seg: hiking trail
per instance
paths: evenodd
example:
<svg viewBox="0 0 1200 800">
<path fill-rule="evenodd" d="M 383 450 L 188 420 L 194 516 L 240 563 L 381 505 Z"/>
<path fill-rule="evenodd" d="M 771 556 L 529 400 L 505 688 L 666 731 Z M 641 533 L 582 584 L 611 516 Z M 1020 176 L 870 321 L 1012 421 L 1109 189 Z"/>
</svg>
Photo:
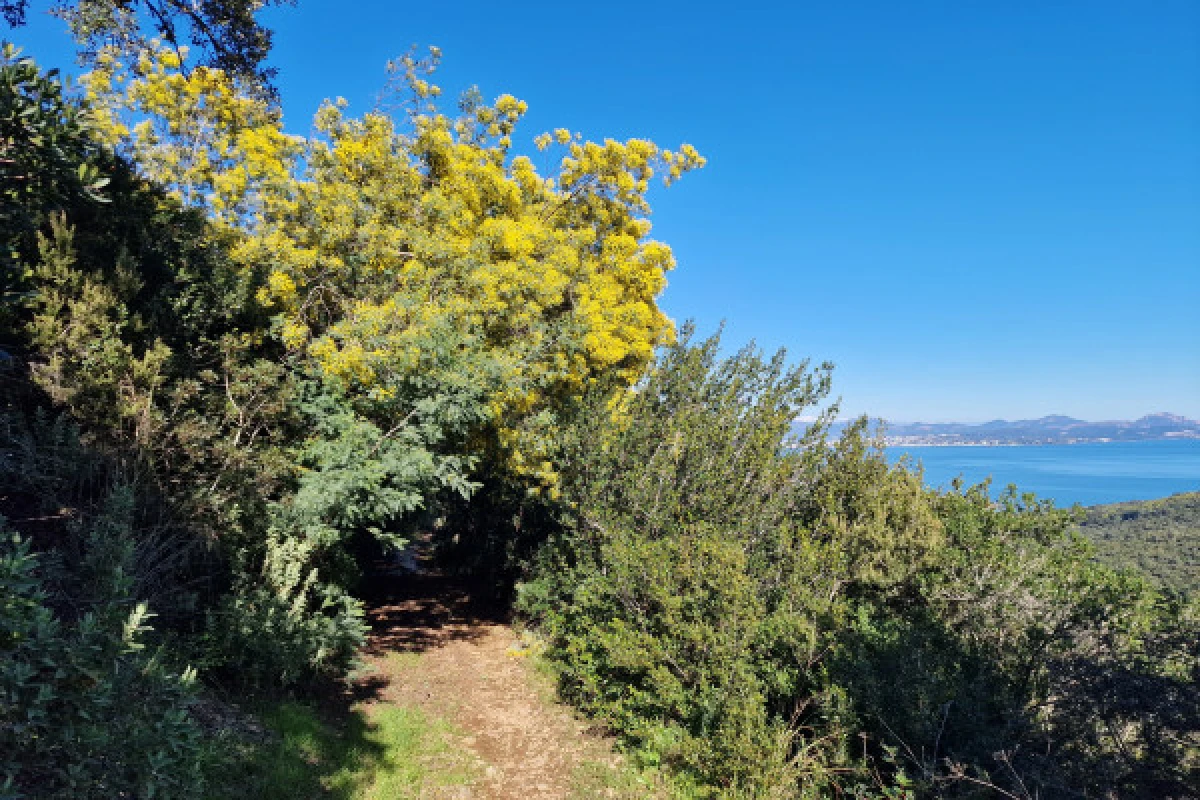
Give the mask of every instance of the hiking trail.
<svg viewBox="0 0 1200 800">
<path fill-rule="evenodd" d="M 460 578 L 434 569 L 420 550 L 409 550 L 375 570 L 368 596 L 368 618 L 371 630 L 367 651 L 367 669 L 359 683 L 369 683 L 372 697 L 365 705 L 388 703 L 414 708 L 431 717 L 450 722 L 449 749 L 457 760 L 468 762 L 474 778 L 466 785 L 422 789 L 419 797 L 479 798 L 489 800 L 556 800 L 560 798 L 652 796 L 655 792 L 645 785 L 617 787 L 633 778 L 613 749 L 612 739 L 590 728 L 567 707 L 555 701 L 550 680 L 532 665 L 528 649 L 509 623 L 507 612 Z"/>
</svg>

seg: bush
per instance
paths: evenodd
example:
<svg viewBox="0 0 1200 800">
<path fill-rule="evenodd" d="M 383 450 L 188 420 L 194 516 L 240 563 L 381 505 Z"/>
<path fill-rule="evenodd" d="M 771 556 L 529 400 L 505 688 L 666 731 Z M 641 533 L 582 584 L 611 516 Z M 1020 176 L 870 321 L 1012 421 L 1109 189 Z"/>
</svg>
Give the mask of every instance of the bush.
<svg viewBox="0 0 1200 800">
<path fill-rule="evenodd" d="M 825 395 L 829 369 L 787 368 L 782 353 L 769 361 L 750 348 L 722 361 L 717 337 L 692 346 L 685 331 L 682 343 L 665 351 L 659 363 L 615 413 L 601 402 L 582 417 L 564 464 L 567 531 L 543 548 L 533 579 L 520 586 L 520 608 L 542 625 L 560 670 L 562 692 L 590 711 L 606 718 L 646 760 L 666 762 L 733 796 L 811 796 L 860 783 L 851 755 L 847 711 L 837 692 L 820 680 L 821 619 L 839 613 L 837 586 L 849 580 L 848 564 L 822 556 L 832 552 L 827 540 L 800 527 L 800 514 L 813 485 L 814 451 L 791 433 L 797 415 Z M 857 531 L 863 521 L 843 508 L 837 532 Z"/>
<path fill-rule="evenodd" d="M 781 355 L 766 361 L 750 349 L 720 360 L 716 338 L 694 345 L 684 335 L 621 406 L 593 405 L 568 438 L 561 531 L 542 546 L 529 579 L 519 586 L 519 607 L 545 633 L 564 695 L 609 723 L 641 757 L 683 770 L 719 796 L 823 797 L 834 794 L 976 798 L 983 791 L 1011 796 L 1191 796 L 1200 750 L 1200 667 L 1195 603 L 1158 591 L 1139 576 L 1096 565 L 1085 541 L 1069 533 L 1071 514 L 1011 491 L 993 500 L 986 485 L 937 494 L 923 489 L 921 475 L 889 463 L 858 423 L 834 443 L 823 440 L 819 423 L 800 441 L 791 434 L 799 411 L 823 396 L 825 373 L 785 368 Z"/>
<path fill-rule="evenodd" d="M 194 672 L 173 670 L 159 652 L 145 648 L 150 613 L 144 604 L 130 604 L 121 564 L 104 564 L 104 557 L 93 560 L 107 592 L 70 619 L 54 609 L 37 573 L 38 559 L 24 542 L 5 527 L 0 533 L 0 741 L 0 766 L 9 793 L 48 798 L 203 797 L 200 766 L 204 750 L 200 733 L 189 714 Z"/>
<path fill-rule="evenodd" d="M 315 546 L 310 539 L 273 534 L 268 540 L 260 571 L 244 566 L 238 570 L 239 578 L 208 620 L 205 653 L 210 663 L 240 684 L 262 688 L 274 688 L 340 676 L 349 668 L 367 633 L 361 604 L 339 587 L 322 581 L 312 559 Z"/>
</svg>

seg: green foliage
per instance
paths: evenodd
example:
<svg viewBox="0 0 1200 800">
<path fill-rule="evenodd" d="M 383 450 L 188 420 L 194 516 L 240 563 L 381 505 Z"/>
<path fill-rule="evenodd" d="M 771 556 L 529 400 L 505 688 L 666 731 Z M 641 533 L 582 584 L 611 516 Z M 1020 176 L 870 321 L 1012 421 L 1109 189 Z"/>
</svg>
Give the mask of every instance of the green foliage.
<svg viewBox="0 0 1200 800">
<path fill-rule="evenodd" d="M 1108 563 L 1117 566 L 1136 566 L 1166 586 L 1193 593 L 1200 589 L 1200 493 L 1184 493 L 1157 500 L 1100 505 L 1088 508 L 1079 528 L 1081 533 L 1095 543 L 1098 555 Z"/>
<path fill-rule="evenodd" d="M 492 367 L 487 359 L 463 357 L 469 346 L 465 337 L 450 330 L 431 328 L 420 342 L 420 372 L 394 375 L 385 384 L 364 395 L 350 391 L 337 379 L 316 376 L 301 407 L 310 433 L 296 457 L 301 472 L 288 507 L 290 524 L 330 549 L 358 533 L 367 533 L 395 547 L 403 544 L 404 525 L 439 496 L 469 498 L 478 485 L 470 476 L 479 459 L 471 453 L 466 438 L 490 416 L 487 405 Z"/>
<path fill-rule="evenodd" d="M 686 341 L 669 350 L 616 414 L 602 405 L 583 415 L 567 447 L 564 531 L 544 546 L 531 579 L 520 586 L 520 607 L 544 630 L 564 694 L 608 721 L 644 760 L 684 770 L 720 796 L 827 796 L 831 793 L 967 797 L 985 790 L 1014 796 L 1185 796 L 1194 789 L 1200 730 L 1195 607 L 1163 595 L 1137 576 L 1097 566 L 1085 541 L 1067 532 L 1073 515 L 1011 491 L 993 501 L 985 485 L 938 495 L 922 489 L 920 475 L 889 465 L 859 423 L 834 443 L 820 439 L 820 425 L 801 443 L 788 438 L 797 413 L 823 396 L 823 373 L 786 369 L 781 356 L 766 362 L 751 350 L 720 360 L 716 338 L 694 346 Z"/>
<path fill-rule="evenodd" d="M 339 676 L 349 667 L 365 636 L 361 604 L 348 593 L 359 577 L 355 557 L 359 552 L 404 546 L 405 537 L 440 497 L 467 499 L 477 485 L 468 477 L 475 460 L 446 442 L 459 440 L 484 414 L 483 373 L 466 371 L 455 357 L 456 347 L 432 342 L 425 354 L 428 370 L 421 375 L 393 383 L 387 392 L 374 397 L 348 397 L 335 383 L 317 378 L 308 381 L 296 410 L 307 423 L 308 436 L 291 451 L 297 470 L 289 491 L 267 507 L 271 522 L 264 549 L 256 543 L 241 551 L 234 567 L 235 582 L 207 624 L 208 660 L 240 680 L 259 686 L 277 686 Z"/>
<path fill-rule="evenodd" d="M 1069 790 L 1084 795 L 1149 796 L 1186 794 L 1200 730 L 1200 699 L 1193 678 L 1197 665 L 1195 646 L 1181 644 L 1196 634 L 1188 611 L 1135 575 L 1096 566 L 1086 542 L 1068 532 L 1073 515 L 1011 491 L 993 502 L 983 485 L 937 497 L 934 501 L 946 533 L 945 547 L 903 600 L 863 610 L 833 664 L 835 677 L 849 689 L 875 737 L 893 747 L 930 792 L 952 795 L 986 783 L 1020 796 Z"/>
<path fill-rule="evenodd" d="M 71 2 L 56 2 L 50 10 L 67 21 L 85 54 L 94 54 L 99 47 L 117 45 L 124 54 L 135 54 L 144 49 L 152 38 L 160 38 L 174 47 L 192 44 L 204 54 L 208 63 L 231 73 L 263 84 L 274 75 L 274 70 L 261 66 L 271 46 L 271 31 L 260 24 L 255 16 L 266 5 L 292 5 L 295 0 L 203 0 L 194 3 L 180 0 L 75 0 Z M 9 26 L 16 28 L 25 24 L 30 2 L 26 0 L 0 0 L 0 15 Z"/>
<path fill-rule="evenodd" d="M 100 177 L 94 163 L 97 153 L 84 134 L 87 125 L 78 107 L 68 101 L 55 72 L 43 73 L 31 59 L 23 57 L 15 46 L 3 42 L 0 59 L 0 247 L 0 324 L 10 322 L 11 307 L 30 290 L 32 274 L 21 262 L 20 254 L 34 247 L 36 234 L 50 211 L 83 196 L 94 198 L 108 180 Z"/>
<path fill-rule="evenodd" d="M 235 583 L 208 618 L 205 653 L 208 663 L 242 684 L 260 687 L 284 687 L 317 679 L 339 677 L 350 667 L 366 636 L 361 604 L 338 586 L 323 580 L 313 560 L 316 543 L 303 538 L 273 534 L 268 538 L 264 555 L 246 559 L 251 563 L 238 569 Z M 258 570 L 250 566 L 261 559 Z"/>
<path fill-rule="evenodd" d="M 561 668 L 562 691 L 592 712 L 605 716 L 650 763 L 659 759 L 732 796 L 807 796 L 859 783 L 843 777 L 852 767 L 848 709 L 841 694 L 822 682 L 822 620 L 845 613 L 839 587 L 877 574 L 873 559 L 828 559 L 832 541 L 866 531 L 901 497 L 893 515 L 903 516 L 903 491 L 865 490 L 872 496 L 831 509 L 810 494 L 812 470 L 823 459 L 790 438 L 794 418 L 826 392 L 828 369 L 787 368 L 781 354 L 766 362 L 751 348 L 721 361 L 717 337 L 694 346 L 685 341 L 670 349 L 614 416 L 600 407 L 585 415 L 567 457 L 569 531 L 544 550 L 536 579 L 520 587 L 521 607 L 541 623 Z M 816 522 L 830 522 L 818 533 L 805 530 L 801 520 L 807 508 Z M 906 480 L 880 462 L 884 483 Z"/>
<path fill-rule="evenodd" d="M 161 613 L 172 651 L 201 664 L 208 679 L 259 688 L 295 686 L 342 675 L 365 637 L 361 606 L 349 592 L 357 577 L 355 558 L 365 538 L 395 547 L 439 497 L 467 497 L 475 486 L 466 436 L 487 417 L 486 400 L 495 389 L 489 364 L 465 359 L 462 332 L 431 326 L 420 340 L 419 368 L 365 395 L 348 393 L 336 380 L 313 378 L 312 365 L 284 357 L 271 320 L 254 297 L 262 285 L 262 272 L 231 264 L 229 234 L 137 177 L 135 170 L 93 142 L 83 115 L 53 75 L 43 75 L 30 61 L 9 58 L 2 67 L 13 158 L 3 164 L 43 180 L 6 195 L 5 235 L 31 289 L 11 305 L 7 328 L 17 356 L 6 361 L 1 507 L 34 535 L 65 604 L 81 605 L 93 596 L 79 552 L 124 557 L 129 596 Z M 73 534 L 75 520 L 94 518 L 113 481 L 129 504 L 126 530 L 100 524 L 86 542 Z M 71 190 L 53 175 L 83 175 L 97 163 L 112 179 Z"/>
<path fill-rule="evenodd" d="M 90 546 L 83 563 L 88 572 L 85 581 L 93 595 L 85 606 L 56 611 L 38 573 L 38 561 L 25 542 L 6 528 L 0 534 L 0 657 L 0 765 L 9 791 L 45 798 L 105 798 L 127 794 L 143 797 L 202 797 L 204 788 L 197 769 L 202 749 L 198 730 L 187 712 L 193 678 L 189 670 L 177 671 L 144 644 L 149 613 L 144 603 L 134 603 L 129 595 L 130 548 L 113 547 L 115 531 L 128 527 L 119 502 L 93 523 L 86 539 Z"/>
<path fill-rule="evenodd" d="M 198 659 L 213 677 L 238 673 L 249 684 L 280 686 L 341 672 L 362 640 L 360 606 L 318 569 L 327 569 L 328 555 L 279 513 L 298 488 L 293 450 L 304 441 L 298 378 L 269 342 L 269 320 L 253 305 L 254 275 L 235 272 L 224 254 L 225 243 L 204 221 L 140 180 L 91 141 L 57 80 L 23 61 L 0 65 L 0 104 L 19 118 L 38 120 L 50 133 L 28 126 L 12 130 L 18 167 L 75 174 L 85 158 L 106 166 L 114 180 L 104 188 L 104 203 L 94 193 L 55 191 L 52 179 L 36 191 L 6 194 L 5 237 L 30 289 L 7 307 L 4 343 L 8 346 L 0 395 L 0 508 L 39 550 L 40 579 L 59 627 L 40 624 L 38 669 L 7 702 L 5 715 L 44 717 L 58 733 L 37 733 L 46 753 L 18 750 L 5 769 L 23 769 L 15 779 L 76 796 L 129 792 L 187 795 L 158 773 L 160 762 L 170 768 L 170 781 L 188 782 L 205 750 L 186 716 L 167 717 L 186 704 L 183 689 L 171 700 L 171 672 L 162 664 Z M 135 652 L 141 621 L 124 637 L 124 624 L 137 609 L 137 621 L 157 612 L 161 624 L 154 658 Z M 80 669 L 92 676 L 76 688 L 92 690 L 99 707 L 71 698 L 42 674 L 58 670 L 71 681 Z M 53 153 L 39 155 L 39 136 L 55 143 Z M 227 625 L 213 636 L 213 619 Z M 115 753 L 123 737 L 129 752 Z M 157 756 L 151 745 L 172 750 Z"/>
</svg>

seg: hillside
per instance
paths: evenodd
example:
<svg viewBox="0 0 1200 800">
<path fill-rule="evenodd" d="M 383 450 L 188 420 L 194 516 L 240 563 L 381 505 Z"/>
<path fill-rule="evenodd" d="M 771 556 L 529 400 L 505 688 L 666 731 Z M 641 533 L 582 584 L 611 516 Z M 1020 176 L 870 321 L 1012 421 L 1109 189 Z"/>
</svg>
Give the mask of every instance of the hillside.
<svg viewBox="0 0 1200 800">
<path fill-rule="evenodd" d="M 1081 527 L 1082 532 L 1096 543 L 1102 557 L 1116 565 L 1135 564 L 1167 585 L 1192 591 L 1200 587 L 1200 493 L 1182 493 L 1158 500 L 1121 503 L 1091 507 Z"/>
<path fill-rule="evenodd" d="M 886 438 L 890 445 L 1037 444 L 1064 444 L 1117 441 L 1141 441 L 1200 438 L 1200 421 L 1169 413 L 1155 413 L 1133 420 L 1087 421 L 1061 415 L 1053 415 L 1031 420 L 998 420 L 977 424 L 951 423 L 886 423 Z"/>
<path fill-rule="evenodd" d="M 306 135 L 289 133 L 271 85 L 253 85 L 270 32 L 247 23 L 264 3 L 166 4 L 229 45 L 205 59 L 137 37 L 141 3 L 68 2 L 97 37 L 130 39 L 125 53 L 101 52 L 78 89 L 5 44 L 0 54 L 0 796 L 46 800 L 156 800 L 650 797 L 933 800 L 1200 796 L 1200 604 L 1102 564 L 1073 528 L 1078 513 L 985 484 L 930 490 L 921 471 L 891 461 L 863 424 L 795 441 L 797 420 L 832 415 L 833 367 L 731 343 L 671 320 L 657 302 L 675 260 L 669 245 L 651 238 L 650 178 L 670 184 L 705 162 L 689 143 L 668 151 L 645 139 L 591 141 L 565 128 L 522 139 L 514 134 L 529 106 L 509 94 L 439 105 L 435 46 L 391 61 L 380 107 L 355 118 L 342 101 L 323 104 Z M 145 32 L 174 42 L 169 18 Z M 122 10 L 107 27 L 98 6 Z M 1132 532 L 1127 550 L 1150 551 Z"/>
</svg>

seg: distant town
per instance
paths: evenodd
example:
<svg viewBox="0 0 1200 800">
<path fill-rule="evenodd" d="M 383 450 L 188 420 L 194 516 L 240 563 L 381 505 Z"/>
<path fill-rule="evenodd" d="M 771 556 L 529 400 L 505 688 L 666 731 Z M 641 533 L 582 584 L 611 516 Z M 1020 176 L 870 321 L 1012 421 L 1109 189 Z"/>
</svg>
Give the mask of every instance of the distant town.
<svg viewBox="0 0 1200 800">
<path fill-rule="evenodd" d="M 1010 421 L 998 420 L 977 424 L 953 423 L 883 423 L 885 445 L 891 446 L 993 446 L 1071 444 L 1189 439 L 1200 439 L 1200 421 L 1169 413 L 1157 413 L 1126 421 L 1087 421 L 1061 415 L 1046 416 L 1039 419 Z"/>
</svg>

